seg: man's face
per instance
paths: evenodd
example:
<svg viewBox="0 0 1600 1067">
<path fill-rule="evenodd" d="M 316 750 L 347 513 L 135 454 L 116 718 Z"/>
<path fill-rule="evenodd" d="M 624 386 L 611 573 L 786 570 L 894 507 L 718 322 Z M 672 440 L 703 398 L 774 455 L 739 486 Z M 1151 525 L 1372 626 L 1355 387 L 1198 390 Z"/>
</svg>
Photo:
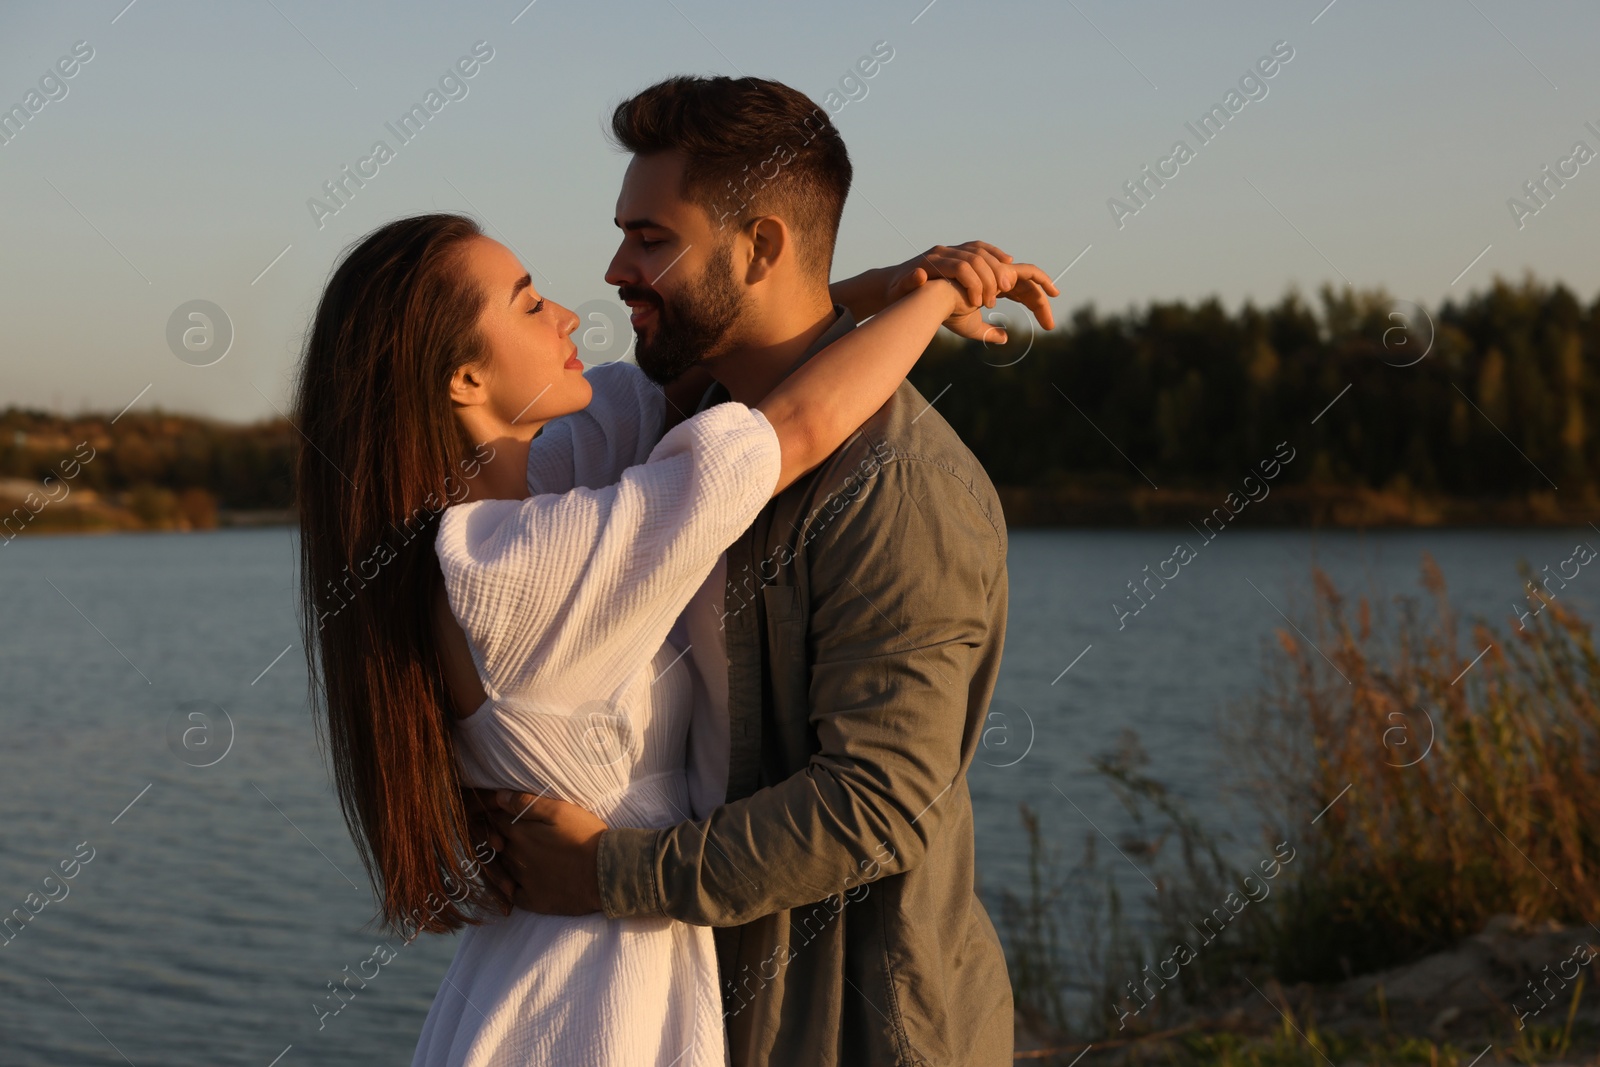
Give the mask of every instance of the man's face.
<svg viewBox="0 0 1600 1067">
<path fill-rule="evenodd" d="M 632 309 L 631 322 L 637 338 L 636 353 L 640 367 L 657 383 L 671 382 L 699 360 L 714 358 L 728 348 L 730 333 L 745 307 L 744 292 L 733 276 L 732 255 L 735 234 L 731 225 L 720 232 L 704 208 L 682 196 L 683 156 L 679 151 L 634 157 L 626 172 L 616 208 L 616 223 L 624 234 L 606 274 L 606 281 L 618 287 L 619 297 Z"/>
</svg>

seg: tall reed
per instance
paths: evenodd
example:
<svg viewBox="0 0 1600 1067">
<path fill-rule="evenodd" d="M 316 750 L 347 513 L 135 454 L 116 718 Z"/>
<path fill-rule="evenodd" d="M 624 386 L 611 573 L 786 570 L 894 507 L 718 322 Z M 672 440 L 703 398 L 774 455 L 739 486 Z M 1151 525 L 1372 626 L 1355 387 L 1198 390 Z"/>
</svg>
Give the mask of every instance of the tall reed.
<svg viewBox="0 0 1600 1067">
<path fill-rule="evenodd" d="M 1283 926 L 1271 963 L 1284 979 L 1326 979 L 1395 963 L 1440 948 L 1476 931 L 1497 912 L 1576 923 L 1600 913 L 1600 672 L 1591 626 L 1557 599 L 1536 592 L 1527 615 L 1501 629 L 1479 620 L 1463 637 L 1439 568 L 1425 555 L 1421 574 L 1428 599 L 1396 598 L 1397 624 L 1387 627 L 1369 597 L 1350 602 L 1321 570 L 1314 572 L 1314 627 L 1306 638 L 1280 630 L 1281 656 L 1269 661 L 1266 684 L 1243 722 L 1261 758 L 1257 783 L 1274 804 L 1284 832 L 1305 843 L 1304 863 L 1282 909 Z"/>
<path fill-rule="evenodd" d="M 1126 1029 L 1143 1032 L 1236 997 L 1249 981 L 1330 981 L 1411 960 L 1476 932 L 1496 913 L 1579 924 L 1600 913 L 1600 671 L 1590 625 L 1559 600 L 1560 585 L 1533 587 L 1528 614 L 1501 627 L 1457 621 L 1438 565 L 1425 554 L 1420 569 L 1425 596 L 1347 597 L 1321 569 L 1312 571 L 1312 609 L 1297 629 L 1281 628 L 1265 657 L 1263 681 L 1253 700 L 1229 710 L 1223 731 L 1266 846 L 1285 841 L 1296 853 L 1268 898 L 1244 908 L 1221 936 L 1199 945 L 1195 924 L 1252 873 L 1225 858 L 1221 835 L 1203 826 L 1165 786 L 1145 772 L 1146 756 L 1132 733 L 1093 763 L 1127 807 L 1139 832 L 1156 841 L 1148 919 L 1133 933 L 1090 839 L 1077 865 L 1065 871 L 1058 848 L 1043 841 L 1031 811 L 1022 813 L 1031 844 L 1031 880 L 1026 895 L 1003 893 L 1001 924 L 1010 950 L 1019 1012 L 1035 1031 L 1058 1039 L 1089 1039 L 1117 1033 L 1130 988 L 1181 941 L 1199 950 Z"/>
</svg>

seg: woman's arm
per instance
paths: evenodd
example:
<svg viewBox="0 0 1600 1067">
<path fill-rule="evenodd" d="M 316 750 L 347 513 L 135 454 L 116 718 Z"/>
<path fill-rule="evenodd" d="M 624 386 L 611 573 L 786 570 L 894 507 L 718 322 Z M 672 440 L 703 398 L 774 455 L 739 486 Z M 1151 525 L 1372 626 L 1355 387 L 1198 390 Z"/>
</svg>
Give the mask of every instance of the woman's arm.
<svg viewBox="0 0 1600 1067">
<path fill-rule="evenodd" d="M 780 443 L 762 415 L 741 404 L 727 403 L 706 410 L 665 434 L 645 462 L 626 468 L 615 484 L 512 499 L 485 499 L 449 507 L 440 518 L 434 545 L 452 612 L 465 634 L 488 696 L 540 692 L 550 699 L 631 675 L 654 657 L 679 613 L 707 577 L 720 554 L 767 504 L 781 468 Z"/>
<path fill-rule="evenodd" d="M 766 417 L 777 437 L 782 457 L 775 496 L 832 453 L 894 393 L 944 320 L 977 308 L 982 300 L 981 291 L 968 291 L 941 280 L 923 285 L 803 363 L 754 407 Z"/>
<path fill-rule="evenodd" d="M 978 313 L 1001 296 L 1018 301 L 1031 310 L 1048 330 L 1055 324 L 1047 298 L 1059 292 L 1045 271 L 1032 264 L 1014 264 L 1003 251 L 976 241 L 961 249 L 938 247 L 922 258 L 942 276 L 931 280 L 926 267 L 915 266 L 892 287 L 900 299 L 804 363 L 756 406 L 777 431 L 782 457 L 780 477 L 774 495 L 828 456 L 889 398 L 924 351 L 941 323 L 961 336 L 1006 343 L 1005 328 L 984 323 Z"/>
<path fill-rule="evenodd" d="M 984 306 L 994 307 L 994 298 L 1003 286 L 997 285 L 999 268 L 1013 262 L 1013 257 L 1001 249 L 983 241 L 970 241 L 954 246 L 937 245 L 897 265 L 872 269 L 830 284 L 830 296 L 834 303 L 846 307 L 857 320 L 865 320 L 930 279 L 941 277 L 964 285 L 981 284 L 985 290 Z"/>
</svg>

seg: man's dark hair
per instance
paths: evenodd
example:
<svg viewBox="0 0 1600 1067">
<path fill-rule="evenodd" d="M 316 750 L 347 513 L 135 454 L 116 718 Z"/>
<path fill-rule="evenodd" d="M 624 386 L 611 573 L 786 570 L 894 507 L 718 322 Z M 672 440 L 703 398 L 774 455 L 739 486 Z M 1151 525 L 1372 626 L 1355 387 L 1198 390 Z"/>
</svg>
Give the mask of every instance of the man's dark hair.
<svg viewBox="0 0 1600 1067">
<path fill-rule="evenodd" d="M 844 142 L 825 111 L 805 95 L 779 82 L 755 78 L 675 76 L 653 85 L 615 107 L 610 130 L 618 146 L 640 156 L 675 150 L 685 153 L 684 197 L 705 208 L 720 232 L 731 232 L 762 213 L 782 215 L 799 238 L 799 263 L 806 272 L 826 278 L 853 169 Z"/>
</svg>

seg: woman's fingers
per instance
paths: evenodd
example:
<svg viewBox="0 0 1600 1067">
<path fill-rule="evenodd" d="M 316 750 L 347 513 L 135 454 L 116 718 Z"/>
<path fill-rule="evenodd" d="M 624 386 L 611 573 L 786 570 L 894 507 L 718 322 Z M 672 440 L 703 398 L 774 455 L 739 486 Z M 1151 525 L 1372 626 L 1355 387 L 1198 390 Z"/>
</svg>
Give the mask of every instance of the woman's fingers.
<svg viewBox="0 0 1600 1067">
<path fill-rule="evenodd" d="M 1054 282 L 1043 269 L 1033 264 L 1018 264 L 1016 268 L 1019 278 L 1024 278 L 1037 282 L 1044 291 L 1052 297 L 1060 295 L 1060 291 Z"/>
<path fill-rule="evenodd" d="M 962 250 L 985 253 L 1002 263 L 1013 263 L 1013 257 L 1002 249 L 986 241 L 975 240 L 962 243 L 955 247 Z"/>
<path fill-rule="evenodd" d="M 1009 264 L 997 263 L 995 267 L 998 287 L 1000 291 L 998 295 L 1002 295 L 1016 286 L 1019 276 L 1017 270 Z"/>
<path fill-rule="evenodd" d="M 936 245 L 916 260 L 922 265 L 917 269 L 923 272 L 924 281 L 936 277 L 949 280 L 963 292 L 963 299 L 974 306 L 979 306 L 984 296 L 981 276 L 970 266 L 975 254 L 962 252 L 943 245 Z M 899 295 L 903 295 L 911 291 L 912 286 Z"/>
<path fill-rule="evenodd" d="M 962 257 L 965 266 L 977 274 L 982 286 L 982 305 L 992 307 L 999 294 L 1001 287 L 992 262 L 981 254 L 963 252 Z"/>
<path fill-rule="evenodd" d="M 984 280 L 970 262 L 959 260 L 948 260 L 942 265 L 935 265 L 936 271 L 953 282 L 964 294 L 963 299 L 966 304 L 975 307 L 984 306 L 986 301 Z"/>
<path fill-rule="evenodd" d="M 986 241 L 977 240 L 965 243 L 964 247 L 968 246 L 981 251 L 986 252 L 1002 262 L 1007 263 L 1013 262 L 1013 257 L 1002 249 Z"/>
<path fill-rule="evenodd" d="M 1055 321 L 1049 299 L 1042 287 L 1037 282 L 1027 281 L 1020 284 L 1011 298 L 1021 303 L 1030 310 L 1046 331 L 1055 329 Z"/>
<path fill-rule="evenodd" d="M 1009 264 L 1009 257 L 1002 259 L 985 249 L 976 248 L 977 242 L 970 242 L 974 246 L 947 250 L 945 255 L 948 262 L 967 264 L 984 280 L 984 297 L 983 306 L 994 307 L 997 299 L 1016 284 L 1016 269 Z"/>
<path fill-rule="evenodd" d="M 1026 306 L 1047 330 L 1054 328 L 1053 310 L 1049 302 L 1050 297 L 1059 295 L 1059 289 L 1042 269 L 1032 264 L 1018 264 L 1014 267 L 1016 278 L 1014 285 L 1003 295 Z"/>
</svg>

